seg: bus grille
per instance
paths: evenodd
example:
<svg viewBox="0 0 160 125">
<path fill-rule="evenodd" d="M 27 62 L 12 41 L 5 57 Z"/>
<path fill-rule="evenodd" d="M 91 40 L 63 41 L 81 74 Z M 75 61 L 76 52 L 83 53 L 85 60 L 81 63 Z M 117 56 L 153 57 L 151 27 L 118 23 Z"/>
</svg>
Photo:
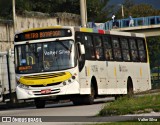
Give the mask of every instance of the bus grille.
<svg viewBox="0 0 160 125">
<path fill-rule="evenodd" d="M 56 82 L 58 83 L 53 83 L 45 85 L 30 85 L 28 86 L 35 87 L 45 87 L 58 85 L 62 83 L 63 82 Z"/>
<path fill-rule="evenodd" d="M 55 90 L 51 90 L 51 93 L 43 94 L 41 92 L 41 90 L 37 91 L 33 91 L 34 96 L 35 95 L 48 95 L 55 94 L 60 92 L 60 89 L 53 89 Z"/>
</svg>

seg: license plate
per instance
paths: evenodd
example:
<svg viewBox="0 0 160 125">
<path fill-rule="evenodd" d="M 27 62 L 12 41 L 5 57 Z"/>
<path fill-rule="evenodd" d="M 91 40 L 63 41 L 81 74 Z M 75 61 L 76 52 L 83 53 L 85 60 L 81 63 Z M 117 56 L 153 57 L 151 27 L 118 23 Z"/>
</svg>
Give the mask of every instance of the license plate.
<svg viewBox="0 0 160 125">
<path fill-rule="evenodd" d="M 41 94 L 47 94 L 51 93 L 51 89 L 44 89 L 46 90 L 41 90 Z"/>
</svg>

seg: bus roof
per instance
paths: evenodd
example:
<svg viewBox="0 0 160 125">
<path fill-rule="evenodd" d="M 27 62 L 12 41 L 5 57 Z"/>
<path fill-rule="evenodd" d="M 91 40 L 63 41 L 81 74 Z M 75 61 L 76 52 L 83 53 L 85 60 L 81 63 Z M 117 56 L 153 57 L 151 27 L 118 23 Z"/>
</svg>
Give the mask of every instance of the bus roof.
<svg viewBox="0 0 160 125">
<path fill-rule="evenodd" d="M 126 32 L 118 31 L 111 31 L 107 30 L 109 31 L 100 29 L 92 28 L 76 28 L 75 27 L 76 31 L 85 32 L 97 33 L 102 34 L 117 35 L 127 36 L 140 37 L 145 37 L 145 35 L 141 33 Z"/>
<path fill-rule="evenodd" d="M 50 29 L 63 28 L 64 26 L 57 25 L 55 26 L 46 27 L 34 28 L 24 30 L 21 32 L 19 33 L 21 33 L 24 32 L 22 33 L 27 32 L 39 30 Z"/>
<path fill-rule="evenodd" d="M 94 33 L 104 34 L 119 35 L 126 36 L 141 37 L 145 37 L 145 35 L 141 33 L 124 32 L 120 31 L 109 31 L 100 29 L 92 28 L 88 28 L 76 26 L 65 26 L 58 25 L 54 26 L 46 27 L 37 28 L 33 28 L 25 30 L 24 30 L 21 32 L 20 32 L 16 34 L 27 32 L 38 30 L 50 29 L 54 29 L 59 28 L 57 29 L 66 28 L 74 28 L 76 32 L 77 31 L 83 32 Z"/>
</svg>

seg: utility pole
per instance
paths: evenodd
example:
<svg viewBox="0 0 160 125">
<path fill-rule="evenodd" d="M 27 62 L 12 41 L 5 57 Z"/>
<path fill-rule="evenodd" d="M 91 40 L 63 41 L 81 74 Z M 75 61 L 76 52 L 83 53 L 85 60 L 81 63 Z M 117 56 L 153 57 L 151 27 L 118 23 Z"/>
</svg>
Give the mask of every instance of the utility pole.
<svg viewBox="0 0 160 125">
<path fill-rule="evenodd" d="M 13 18 L 13 25 L 14 35 L 16 31 L 16 17 L 15 4 L 15 0 L 12 0 L 12 6 Z"/>
<path fill-rule="evenodd" d="M 123 4 L 119 4 L 117 5 L 122 7 L 121 8 L 122 18 L 124 18 L 124 8 Z"/>
<path fill-rule="evenodd" d="M 87 13 L 86 0 L 80 0 L 80 5 L 81 19 L 81 25 L 82 27 L 86 27 L 87 21 Z"/>
<path fill-rule="evenodd" d="M 122 18 L 124 18 L 124 11 L 123 4 L 121 5 L 122 9 Z"/>
</svg>

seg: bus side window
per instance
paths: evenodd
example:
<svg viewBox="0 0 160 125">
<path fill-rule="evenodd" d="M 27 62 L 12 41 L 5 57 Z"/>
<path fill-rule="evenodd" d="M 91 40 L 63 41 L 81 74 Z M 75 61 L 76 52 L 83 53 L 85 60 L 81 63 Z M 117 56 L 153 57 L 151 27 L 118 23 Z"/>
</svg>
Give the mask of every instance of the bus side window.
<svg viewBox="0 0 160 125">
<path fill-rule="evenodd" d="M 140 61 L 145 62 L 146 62 L 146 55 L 145 51 L 139 51 Z"/>
<path fill-rule="evenodd" d="M 84 39 L 85 47 L 85 53 L 86 51 L 85 58 L 88 59 L 95 59 L 95 55 L 93 45 L 92 36 L 90 35 L 84 34 L 83 39 Z"/>
<path fill-rule="evenodd" d="M 96 36 L 92 37 L 94 38 L 94 45 L 95 49 L 96 59 L 101 60 L 102 60 L 104 56 L 103 52 L 103 48 L 102 41 L 100 36 Z"/>
<path fill-rule="evenodd" d="M 105 54 L 105 58 L 108 62 L 108 60 L 113 60 L 113 56 L 111 55 L 113 55 L 112 51 L 112 47 L 111 40 L 109 36 L 103 36 L 104 52 Z"/>
<path fill-rule="evenodd" d="M 96 49 L 95 53 L 96 57 L 96 59 L 100 59 L 100 53 L 99 49 Z"/>
<path fill-rule="evenodd" d="M 121 53 L 120 49 L 114 49 L 114 54 L 115 60 L 121 60 Z"/>
<path fill-rule="evenodd" d="M 129 42 L 131 51 L 131 55 L 132 61 L 139 61 L 139 59 L 137 47 L 135 39 L 129 39 Z"/>
<path fill-rule="evenodd" d="M 129 48 L 128 42 L 126 38 L 122 38 L 120 39 L 122 51 L 123 60 L 126 61 L 130 61 L 130 57 Z"/>
<path fill-rule="evenodd" d="M 100 37 L 99 36 L 95 36 L 94 39 L 94 43 L 95 47 L 102 47 L 102 42 Z"/>
<path fill-rule="evenodd" d="M 113 36 L 112 41 L 113 47 L 114 59 L 117 60 L 121 60 L 122 58 L 121 51 L 118 38 L 114 38 Z"/>
<path fill-rule="evenodd" d="M 136 50 L 131 50 L 131 54 L 133 62 L 134 61 L 138 61 L 138 54 Z"/>
<path fill-rule="evenodd" d="M 105 52 L 105 59 L 108 60 L 112 60 L 113 59 L 112 54 L 112 50 L 110 49 L 106 49 Z"/>
<path fill-rule="evenodd" d="M 137 41 L 139 51 L 140 50 L 144 50 L 145 46 L 144 48 L 144 44 L 143 40 L 139 39 Z"/>
<path fill-rule="evenodd" d="M 137 41 L 139 54 L 140 60 L 140 61 L 145 62 L 146 62 L 147 57 L 146 56 L 146 51 L 144 41 L 142 39 L 138 39 Z"/>
</svg>

